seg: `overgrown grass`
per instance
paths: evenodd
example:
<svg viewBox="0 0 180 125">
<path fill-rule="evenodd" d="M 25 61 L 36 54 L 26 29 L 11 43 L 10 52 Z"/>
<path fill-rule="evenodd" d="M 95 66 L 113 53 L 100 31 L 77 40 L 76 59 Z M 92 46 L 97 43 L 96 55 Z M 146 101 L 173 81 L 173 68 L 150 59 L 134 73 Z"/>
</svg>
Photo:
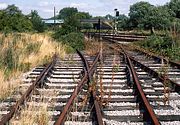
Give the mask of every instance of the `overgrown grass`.
<svg viewBox="0 0 180 125">
<path fill-rule="evenodd" d="M 167 34 L 163 37 L 155 35 L 150 36 L 145 40 L 137 43 L 137 45 L 138 45 L 147 49 L 153 52 L 157 53 L 157 54 L 165 57 L 176 61 L 180 61 L 180 41 L 179 36 L 173 37 Z"/>
<path fill-rule="evenodd" d="M 0 100 L 4 99 L 5 98 L 11 94 L 13 92 L 10 90 L 14 90 L 18 85 L 19 81 L 14 80 L 14 79 L 18 79 L 18 76 L 36 66 L 45 64 L 50 61 L 53 54 L 57 53 L 60 57 L 64 58 L 66 51 L 66 46 L 54 41 L 52 38 L 46 35 L 38 34 L 33 34 L 18 33 L 14 34 L 0 34 L 0 83 Z M 17 82 L 12 82 L 12 81 L 16 81 Z"/>
<path fill-rule="evenodd" d="M 16 124 L 19 125 L 31 125 L 35 124 L 42 125 L 48 125 L 49 119 L 50 121 L 50 116 L 47 109 L 47 104 L 45 103 L 41 103 L 42 106 L 38 107 L 36 106 L 38 105 L 33 102 L 32 102 L 28 105 L 30 106 L 27 106 L 23 109 L 19 118 L 18 121 L 14 121 L 12 120 L 11 122 L 16 125 Z"/>
<path fill-rule="evenodd" d="M 98 41 L 94 40 L 96 39 L 91 39 L 91 40 L 86 38 L 85 41 L 85 50 L 86 54 L 89 54 L 87 55 L 92 56 L 96 54 L 100 51 L 101 47 L 102 48 L 104 47 L 100 45 L 103 45 Z"/>
</svg>

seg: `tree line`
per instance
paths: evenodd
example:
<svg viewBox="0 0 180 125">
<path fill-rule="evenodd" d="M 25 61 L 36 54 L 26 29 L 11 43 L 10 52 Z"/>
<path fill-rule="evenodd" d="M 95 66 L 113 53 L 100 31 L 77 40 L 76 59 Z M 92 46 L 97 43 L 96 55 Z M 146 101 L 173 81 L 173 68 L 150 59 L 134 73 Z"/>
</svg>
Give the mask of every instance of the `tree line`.
<svg viewBox="0 0 180 125">
<path fill-rule="evenodd" d="M 135 29 L 141 29 L 148 30 L 153 28 L 159 30 L 163 30 L 176 26 L 179 30 L 180 28 L 180 0 L 171 0 L 170 2 L 162 6 L 156 6 L 149 4 L 151 3 L 141 1 L 136 3 L 131 6 L 130 7 L 130 11 L 128 15 L 129 16 L 123 15 L 121 15 L 117 17 L 118 24 L 118 28 L 122 30 L 130 29 L 128 30 Z M 104 17 L 107 18 L 108 18 L 108 16 Z"/>
<path fill-rule="evenodd" d="M 20 9 L 17 6 L 13 5 L 8 5 L 8 7 L 2 10 L 0 10 L 0 31 L 8 32 L 12 31 L 21 32 L 26 32 L 33 31 L 40 32 L 44 32 L 47 27 L 43 21 L 42 22 L 42 18 L 41 18 L 36 10 L 32 10 L 30 14 L 24 15 Z M 59 13 L 56 18 L 57 19 L 62 19 L 64 20 L 64 24 L 62 26 L 62 34 L 65 34 L 69 32 L 73 32 L 79 30 L 81 26 L 80 21 L 80 19 L 88 19 L 92 17 L 89 13 L 85 12 L 79 12 L 77 8 L 69 7 L 65 7 L 59 11 Z M 54 17 L 53 17 L 49 19 L 54 19 Z"/>
<path fill-rule="evenodd" d="M 30 14 L 26 15 L 24 15 L 20 9 L 14 5 L 8 5 L 8 7 L 6 9 L 0 10 L 0 31 L 7 32 L 14 32 L 12 31 L 21 32 L 27 32 L 31 31 L 42 32 L 45 30 L 45 26 L 44 22 L 42 22 L 41 18 L 36 10 L 32 10 Z"/>
<path fill-rule="evenodd" d="M 68 33 L 73 32 L 79 31 L 81 27 L 86 28 L 93 28 L 91 24 L 81 24 L 79 20 L 82 19 L 97 18 L 101 18 L 113 20 L 116 18 L 118 25 L 117 25 L 119 30 L 126 30 L 139 29 L 148 30 L 153 28 L 159 30 L 165 30 L 170 28 L 171 27 L 178 27 L 176 28 L 180 30 L 180 0 L 171 0 L 170 2 L 162 6 L 156 6 L 149 4 L 151 3 L 141 1 L 134 4 L 130 6 L 130 10 L 128 16 L 121 14 L 117 17 L 110 15 L 109 14 L 103 17 L 99 16 L 100 17 L 92 17 L 89 13 L 85 12 L 80 12 L 77 8 L 69 7 L 64 8 L 60 10 L 58 16 L 57 14 L 56 19 L 62 19 L 64 20 L 64 24 L 62 25 L 61 32 L 59 29 L 59 33 L 63 35 Z M 14 5 L 9 5 L 6 9 L 0 10 L 0 31 L 12 31 L 23 32 L 32 31 L 41 32 L 45 31 L 46 27 L 44 23 L 36 10 L 31 11 L 31 13 L 27 15 L 24 15 L 20 9 Z"/>
</svg>

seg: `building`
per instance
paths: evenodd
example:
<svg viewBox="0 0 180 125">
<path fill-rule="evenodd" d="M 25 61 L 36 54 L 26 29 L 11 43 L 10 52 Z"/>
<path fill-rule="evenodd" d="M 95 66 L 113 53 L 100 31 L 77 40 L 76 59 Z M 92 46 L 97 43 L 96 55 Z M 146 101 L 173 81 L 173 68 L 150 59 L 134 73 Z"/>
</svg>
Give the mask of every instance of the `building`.
<svg viewBox="0 0 180 125">
<path fill-rule="evenodd" d="M 52 26 L 61 26 L 64 22 L 64 20 L 60 19 L 55 19 L 57 20 L 51 19 L 44 19 L 42 20 L 46 25 L 51 27 Z"/>
</svg>

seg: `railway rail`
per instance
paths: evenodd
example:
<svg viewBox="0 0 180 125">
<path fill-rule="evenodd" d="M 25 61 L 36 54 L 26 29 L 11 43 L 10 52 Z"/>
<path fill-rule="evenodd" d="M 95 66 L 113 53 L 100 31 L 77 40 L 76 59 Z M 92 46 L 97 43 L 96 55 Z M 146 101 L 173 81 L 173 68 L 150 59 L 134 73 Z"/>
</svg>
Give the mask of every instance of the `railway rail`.
<svg viewBox="0 0 180 125">
<path fill-rule="evenodd" d="M 47 67 L 38 67 L 32 70 L 21 85 L 26 91 L 19 97 L 16 92 L 15 95 L 1 102 L 0 109 L 0 117 L 1 119 L 0 124 L 14 123 L 18 123 L 19 119 L 21 116 L 21 111 L 25 106 L 30 106 L 32 101 L 34 103 L 37 109 L 41 107 L 42 101 L 47 104 L 47 112 L 49 115 L 48 124 L 62 125 L 60 124 L 69 125 L 130 125 L 128 124 L 137 125 L 151 124 L 158 125 L 180 125 L 180 102 L 179 87 L 180 73 L 179 64 L 171 62 L 167 65 L 167 61 L 156 56 L 153 56 L 139 50 L 138 51 L 128 50 L 127 46 L 123 46 L 116 43 L 117 39 L 109 39 L 107 37 L 104 39 L 110 41 L 110 43 L 106 42 L 104 43 L 105 47 L 102 52 L 92 56 L 87 55 L 86 53 L 77 51 L 77 54 L 69 54 L 63 60 L 54 55 L 53 60 Z"/>
</svg>

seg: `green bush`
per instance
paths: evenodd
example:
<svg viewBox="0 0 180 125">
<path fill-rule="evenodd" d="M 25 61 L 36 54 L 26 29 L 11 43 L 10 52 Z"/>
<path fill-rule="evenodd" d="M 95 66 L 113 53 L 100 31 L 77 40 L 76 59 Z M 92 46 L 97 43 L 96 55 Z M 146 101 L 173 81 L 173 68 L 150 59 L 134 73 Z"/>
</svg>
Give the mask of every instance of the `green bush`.
<svg viewBox="0 0 180 125">
<path fill-rule="evenodd" d="M 151 48 L 157 50 L 157 51 L 160 50 L 168 48 L 171 48 L 175 43 L 176 42 L 172 40 L 174 39 L 168 35 L 167 35 L 163 37 L 155 35 L 152 35 L 148 37 L 145 41 L 146 42 L 142 42 L 142 46 L 149 48 Z"/>
<path fill-rule="evenodd" d="M 83 50 L 84 48 L 84 37 L 82 33 L 77 33 L 73 32 L 71 33 L 70 33 L 66 35 L 63 35 L 62 38 L 61 36 L 59 40 L 64 44 L 68 45 L 68 46 L 72 47 L 73 50 L 79 49 L 77 50 Z"/>
<path fill-rule="evenodd" d="M 179 58 L 180 53 L 180 49 L 177 39 L 172 37 L 167 34 L 163 37 L 155 35 L 149 36 L 145 41 L 140 43 L 140 46 L 144 47 L 150 50 L 152 50 L 157 53 L 161 55 L 165 56 L 171 59 L 178 60 L 180 60 L 180 56 Z"/>
</svg>

